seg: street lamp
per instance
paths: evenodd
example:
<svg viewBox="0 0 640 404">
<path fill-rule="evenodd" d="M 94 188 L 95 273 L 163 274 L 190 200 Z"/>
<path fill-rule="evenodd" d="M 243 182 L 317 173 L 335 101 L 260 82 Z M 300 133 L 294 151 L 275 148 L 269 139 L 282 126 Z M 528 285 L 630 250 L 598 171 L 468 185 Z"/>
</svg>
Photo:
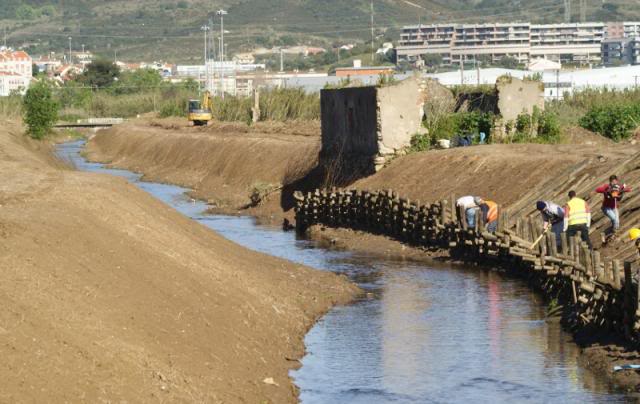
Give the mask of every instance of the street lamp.
<svg viewBox="0 0 640 404">
<path fill-rule="evenodd" d="M 224 15 L 228 15 L 228 12 L 222 9 L 221 9 L 216 12 L 216 14 L 220 16 L 221 22 L 221 47 L 220 51 L 221 57 L 221 62 L 224 61 Z"/>
</svg>

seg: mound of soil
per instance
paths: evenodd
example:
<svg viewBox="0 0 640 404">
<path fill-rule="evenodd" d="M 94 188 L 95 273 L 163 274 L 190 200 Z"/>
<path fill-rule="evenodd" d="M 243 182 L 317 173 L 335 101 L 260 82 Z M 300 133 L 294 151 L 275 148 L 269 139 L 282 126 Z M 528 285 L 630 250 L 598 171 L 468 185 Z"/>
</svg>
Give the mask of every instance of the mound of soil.
<svg viewBox="0 0 640 404">
<path fill-rule="evenodd" d="M 296 402 L 296 394 L 287 374 L 304 352 L 303 337 L 316 318 L 335 304 L 348 301 L 358 290 L 342 278 L 241 248 L 180 214 L 120 178 L 72 171 L 53 159 L 48 148 L 26 140 L 16 125 L 0 130 L 0 235 L 0 381 L 0 402 L 275 402 Z"/>
</svg>

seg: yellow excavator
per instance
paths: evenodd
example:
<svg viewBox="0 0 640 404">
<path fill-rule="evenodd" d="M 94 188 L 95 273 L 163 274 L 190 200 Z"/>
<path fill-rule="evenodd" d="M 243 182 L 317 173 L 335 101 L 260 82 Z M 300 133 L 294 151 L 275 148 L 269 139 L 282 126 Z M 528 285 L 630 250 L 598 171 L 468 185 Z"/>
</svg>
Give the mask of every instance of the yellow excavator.
<svg viewBox="0 0 640 404">
<path fill-rule="evenodd" d="M 188 120 L 193 123 L 194 126 L 206 126 L 208 122 L 212 120 L 212 99 L 209 91 L 205 91 L 202 96 L 202 100 L 193 99 L 189 100 L 188 105 Z"/>
</svg>

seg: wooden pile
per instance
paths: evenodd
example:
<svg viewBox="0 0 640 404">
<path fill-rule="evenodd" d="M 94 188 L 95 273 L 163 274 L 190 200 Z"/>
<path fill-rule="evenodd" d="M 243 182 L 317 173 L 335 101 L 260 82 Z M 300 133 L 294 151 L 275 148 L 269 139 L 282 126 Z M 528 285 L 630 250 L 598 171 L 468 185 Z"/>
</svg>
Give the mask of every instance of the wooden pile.
<svg viewBox="0 0 640 404">
<path fill-rule="evenodd" d="M 449 249 L 452 256 L 471 262 L 503 268 L 527 278 L 550 298 L 557 298 L 570 308 L 569 322 L 581 327 L 592 327 L 621 334 L 632 340 L 640 339 L 640 295 L 631 262 L 601 257 L 599 251 L 591 251 L 579 236 L 569 238 L 563 233 L 560 240 L 556 240 L 555 234 L 542 231 L 541 224 L 534 215 L 514 217 L 511 210 L 501 210 L 496 233 L 487 232 L 478 213 L 475 228 L 467 228 L 463 211 L 456 209 L 455 197 L 430 204 L 424 204 L 401 197 L 393 191 L 338 190 L 332 189 L 296 194 L 296 224 L 298 231 L 303 232 L 310 226 L 317 224 L 347 228 L 385 235 L 403 242 L 429 249 Z M 533 241 L 539 238 L 539 242 L 534 246 Z"/>
</svg>

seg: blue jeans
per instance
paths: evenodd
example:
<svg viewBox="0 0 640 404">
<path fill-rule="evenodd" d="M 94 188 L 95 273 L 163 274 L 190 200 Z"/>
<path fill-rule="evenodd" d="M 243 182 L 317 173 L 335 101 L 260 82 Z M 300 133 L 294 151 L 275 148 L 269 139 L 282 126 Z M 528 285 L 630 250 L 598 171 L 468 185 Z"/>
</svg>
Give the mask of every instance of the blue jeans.
<svg viewBox="0 0 640 404">
<path fill-rule="evenodd" d="M 466 214 L 466 218 L 468 227 L 471 228 L 475 227 L 475 217 L 477 208 L 467 208 L 465 212 Z"/>
<path fill-rule="evenodd" d="M 495 233 L 497 229 L 498 222 L 499 221 L 495 220 L 494 221 L 488 224 L 487 227 L 487 231 L 490 233 Z"/>
<path fill-rule="evenodd" d="M 620 224 L 619 217 L 619 213 L 618 209 L 606 208 L 602 208 L 603 213 L 609 218 L 612 223 L 612 228 L 610 232 L 615 233 L 619 228 Z"/>
<path fill-rule="evenodd" d="M 555 234 L 557 247 L 561 247 L 561 235 L 564 229 L 564 223 L 562 220 L 552 225 L 551 226 L 551 231 Z"/>
</svg>

